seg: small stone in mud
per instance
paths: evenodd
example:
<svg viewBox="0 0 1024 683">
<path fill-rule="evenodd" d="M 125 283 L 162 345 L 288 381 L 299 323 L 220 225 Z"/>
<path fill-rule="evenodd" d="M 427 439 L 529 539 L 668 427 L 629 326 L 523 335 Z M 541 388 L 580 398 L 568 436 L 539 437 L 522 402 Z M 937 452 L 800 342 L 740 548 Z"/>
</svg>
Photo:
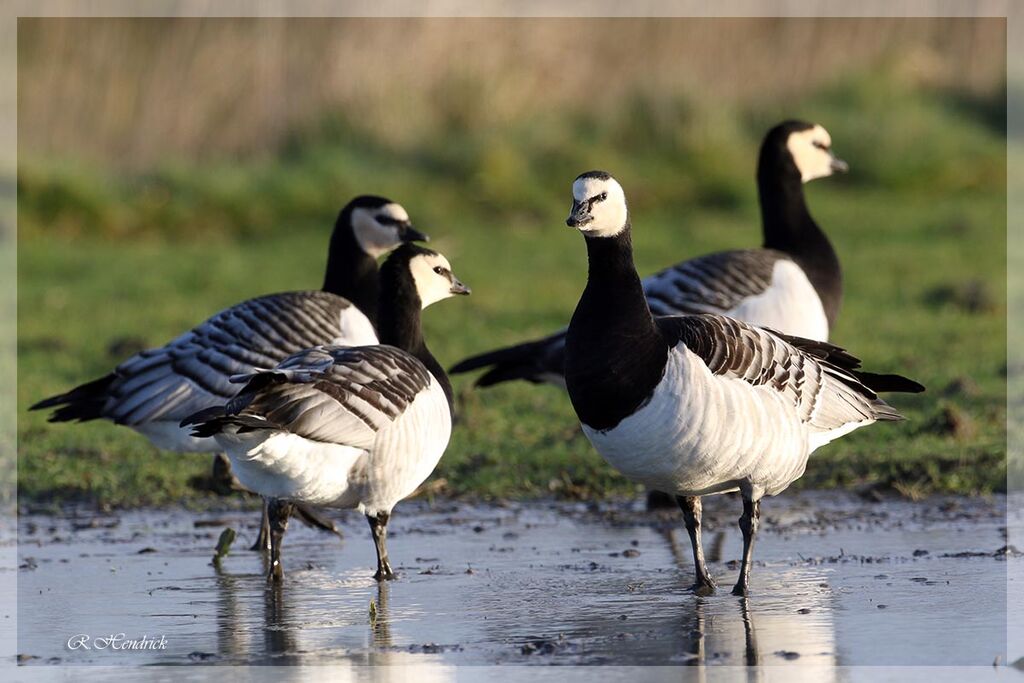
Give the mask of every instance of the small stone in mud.
<svg viewBox="0 0 1024 683">
<path fill-rule="evenodd" d="M 193 522 L 193 528 L 216 527 L 220 527 L 230 525 L 230 520 L 222 518 L 216 518 L 214 519 L 200 519 Z"/>
<path fill-rule="evenodd" d="M 617 618 L 620 620 L 626 620 L 628 619 L 628 615 L 624 614 L 622 614 Z"/>
<path fill-rule="evenodd" d="M 796 652 L 780 650 L 775 652 L 775 655 L 787 660 L 794 660 L 800 657 L 800 654 Z"/>
<path fill-rule="evenodd" d="M 929 555 L 929 551 L 925 549 L 915 549 L 912 554 L 915 557 L 920 557 Z"/>
<path fill-rule="evenodd" d="M 85 522 L 72 522 L 72 529 L 76 531 L 91 529 L 114 529 L 120 525 L 120 519 L 104 520 L 95 517 Z"/>
<path fill-rule="evenodd" d="M 631 539 L 631 544 L 633 547 L 637 547 L 639 546 L 639 542 L 637 539 L 633 539 L 632 541 Z"/>
<path fill-rule="evenodd" d="M 156 548 L 150 547 L 144 547 L 137 552 L 137 554 L 149 554 L 158 552 Z"/>
<path fill-rule="evenodd" d="M 622 552 L 623 557 L 627 557 L 630 558 L 639 556 L 641 554 L 638 550 L 630 548 Z"/>
<path fill-rule="evenodd" d="M 878 604 L 876 607 L 881 610 L 886 609 L 888 605 L 884 604 Z"/>
<path fill-rule="evenodd" d="M 194 661 L 208 661 L 217 658 L 217 654 L 208 652 L 192 651 L 188 656 L 189 660 Z"/>
<path fill-rule="evenodd" d="M 910 579 L 912 582 L 919 583 L 925 583 L 929 580 L 925 577 L 913 577 Z"/>
<path fill-rule="evenodd" d="M 486 529 L 481 525 L 475 525 L 475 526 L 471 528 L 474 533 L 481 533 Z"/>
<path fill-rule="evenodd" d="M 39 657 L 34 655 L 24 654 L 17 654 L 17 659 L 18 663 L 23 663 L 35 659 L 39 659 Z"/>
<path fill-rule="evenodd" d="M 529 641 L 523 644 L 520 649 L 521 654 L 526 655 L 538 654 L 545 655 L 553 654 L 558 651 L 566 649 L 570 646 L 565 640 L 563 635 L 556 640 L 548 639 L 537 639 Z"/>
<path fill-rule="evenodd" d="M 802 608 L 797 610 L 798 615 L 799 614 L 808 614 L 812 611 L 808 608 Z"/>
<path fill-rule="evenodd" d="M 442 653 L 448 651 L 452 651 L 461 652 L 463 649 L 461 645 L 441 645 L 434 643 L 429 643 L 425 644 L 416 644 L 408 646 L 408 651 L 413 653 L 436 654 Z"/>
<path fill-rule="evenodd" d="M 589 568 L 592 572 L 593 571 L 599 568 L 600 565 L 596 562 L 592 561 L 589 564 Z"/>
</svg>

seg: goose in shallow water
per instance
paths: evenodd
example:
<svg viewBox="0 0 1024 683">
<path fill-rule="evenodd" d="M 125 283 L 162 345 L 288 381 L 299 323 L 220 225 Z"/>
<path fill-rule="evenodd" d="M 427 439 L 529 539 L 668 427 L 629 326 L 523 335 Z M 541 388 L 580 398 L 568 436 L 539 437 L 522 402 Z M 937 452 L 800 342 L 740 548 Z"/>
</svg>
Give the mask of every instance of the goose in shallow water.
<svg viewBox="0 0 1024 683">
<path fill-rule="evenodd" d="M 903 419 L 875 393 L 882 391 L 923 392 L 921 385 L 897 375 L 880 375 L 861 371 L 859 361 L 843 349 L 825 342 L 781 334 L 713 313 L 654 317 L 633 262 L 630 221 L 623 187 L 606 172 L 596 171 L 580 175 L 573 184 L 573 205 L 567 224 L 584 234 L 589 260 L 588 281 L 567 330 L 565 348 L 565 378 L 569 396 L 587 438 L 606 461 L 632 480 L 676 496 L 692 541 L 696 579 L 693 590 L 706 595 L 716 586 L 705 566 L 700 537 L 701 496 L 739 490 L 744 502 L 740 525 L 744 540 L 741 571 L 732 593 L 746 595 L 762 496 L 778 494 L 803 474 L 810 452 L 868 423 Z"/>
<path fill-rule="evenodd" d="M 387 258 L 381 271 L 380 345 L 346 347 L 321 346 L 297 352 L 272 370 L 257 370 L 234 378 L 247 384 L 227 404 L 204 410 L 184 420 L 181 426 L 193 426 L 195 437 L 214 438 L 227 453 L 240 483 L 270 500 L 271 564 L 268 580 L 282 579 L 281 544 L 293 506 L 298 503 L 345 509 L 357 509 L 367 517 L 377 549 L 377 580 L 394 579 L 385 543 L 387 522 L 396 503 L 410 495 L 430 475 L 448 444 L 453 418 L 452 388 L 445 373 L 425 344 L 420 323 L 421 309 L 450 296 L 469 294 L 469 290 L 454 276 L 444 255 L 412 245 L 402 245 Z"/>
</svg>

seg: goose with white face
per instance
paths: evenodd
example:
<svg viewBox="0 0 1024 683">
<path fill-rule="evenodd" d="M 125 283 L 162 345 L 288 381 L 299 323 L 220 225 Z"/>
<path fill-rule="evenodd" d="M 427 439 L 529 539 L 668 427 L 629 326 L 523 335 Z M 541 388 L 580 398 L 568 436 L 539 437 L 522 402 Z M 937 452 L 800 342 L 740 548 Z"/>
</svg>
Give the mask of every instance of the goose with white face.
<svg viewBox="0 0 1024 683">
<path fill-rule="evenodd" d="M 413 227 L 407 212 L 400 204 L 392 202 L 375 208 L 357 207 L 352 212 L 351 221 L 354 237 L 363 251 L 375 258 L 387 253 L 403 242 L 428 241 L 429 237 Z"/>
<path fill-rule="evenodd" d="M 847 172 L 848 164 L 834 155 L 831 138 L 827 130 L 820 125 L 815 125 L 807 129 L 791 133 L 787 140 L 787 147 L 801 176 L 801 181 L 805 183 L 815 179 L 829 176 L 837 172 Z"/>
<path fill-rule="evenodd" d="M 453 274 L 450 264 L 444 255 L 434 252 L 429 252 L 416 255 L 409 262 L 409 268 L 423 309 L 434 303 L 456 295 L 469 295 L 472 291 Z"/>
<path fill-rule="evenodd" d="M 628 211 L 623 188 L 610 174 L 602 171 L 591 171 L 577 177 L 573 185 L 573 205 L 569 216 L 566 221 L 568 226 L 576 228 L 585 235 L 599 237 L 612 237 L 623 231 L 628 223 Z"/>
</svg>

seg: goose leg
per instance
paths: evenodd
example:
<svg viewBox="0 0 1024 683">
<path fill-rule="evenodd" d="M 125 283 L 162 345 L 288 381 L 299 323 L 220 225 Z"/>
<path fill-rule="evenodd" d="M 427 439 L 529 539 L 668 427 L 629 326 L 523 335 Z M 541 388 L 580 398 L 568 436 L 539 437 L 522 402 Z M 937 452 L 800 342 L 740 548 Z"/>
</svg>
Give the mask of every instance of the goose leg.
<svg viewBox="0 0 1024 683">
<path fill-rule="evenodd" d="M 739 578 L 732 591 L 733 596 L 746 596 L 748 592 L 749 574 L 752 562 L 752 556 L 754 540 L 759 526 L 760 510 L 760 500 L 753 500 L 744 494 L 743 499 L 744 510 L 742 515 L 739 519 L 739 525 L 743 535 L 743 555 Z"/>
<path fill-rule="evenodd" d="M 335 535 L 339 538 L 343 538 L 343 533 L 330 518 L 310 506 L 294 503 L 292 511 L 295 517 L 310 527 L 329 532 Z M 270 535 L 269 520 L 266 501 L 264 499 L 260 530 L 255 542 L 249 549 L 253 551 L 265 552 L 270 549 Z"/>
<path fill-rule="evenodd" d="M 262 510 L 260 528 L 256 541 L 250 548 L 251 551 L 265 552 L 269 551 L 271 546 L 270 541 L 270 528 L 268 506 L 270 505 L 265 497 L 262 501 Z"/>
<path fill-rule="evenodd" d="M 397 578 L 390 565 L 386 545 L 386 527 L 390 514 L 382 511 L 374 515 L 366 515 L 373 537 L 377 554 L 377 570 L 373 577 L 378 581 L 391 580 Z"/>
<path fill-rule="evenodd" d="M 686 527 L 690 537 L 695 569 L 695 582 L 690 589 L 697 595 L 706 596 L 713 593 L 716 586 L 707 569 L 704 556 L 701 539 L 701 528 L 702 506 L 700 497 L 694 496 L 677 496 L 676 500 L 683 513 Z"/>
<path fill-rule="evenodd" d="M 292 513 L 293 505 L 289 502 L 272 498 L 268 503 L 268 511 L 271 549 L 270 554 L 270 568 L 267 576 L 269 582 L 280 582 L 283 577 L 283 571 L 281 563 L 281 548 L 284 535 L 287 529 L 289 517 Z"/>
</svg>

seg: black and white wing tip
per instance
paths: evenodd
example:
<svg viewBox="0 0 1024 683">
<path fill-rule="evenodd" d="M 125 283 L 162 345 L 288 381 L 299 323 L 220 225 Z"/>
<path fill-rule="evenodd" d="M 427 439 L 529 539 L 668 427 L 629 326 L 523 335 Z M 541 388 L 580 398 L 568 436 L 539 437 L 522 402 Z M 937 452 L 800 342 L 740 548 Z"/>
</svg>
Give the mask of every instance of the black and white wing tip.
<svg viewBox="0 0 1024 683">
<path fill-rule="evenodd" d="M 340 347 L 320 346 L 297 353 L 284 361 L 275 369 L 253 373 L 239 393 L 225 405 L 198 412 L 182 421 L 182 426 L 195 426 L 194 435 L 211 436 L 221 432 L 229 425 L 237 427 L 239 433 L 260 429 L 273 429 L 295 434 L 311 440 L 363 447 L 371 445 L 376 431 L 401 415 L 418 394 L 431 385 L 432 377 L 422 363 L 408 353 L 389 346 Z"/>
</svg>

